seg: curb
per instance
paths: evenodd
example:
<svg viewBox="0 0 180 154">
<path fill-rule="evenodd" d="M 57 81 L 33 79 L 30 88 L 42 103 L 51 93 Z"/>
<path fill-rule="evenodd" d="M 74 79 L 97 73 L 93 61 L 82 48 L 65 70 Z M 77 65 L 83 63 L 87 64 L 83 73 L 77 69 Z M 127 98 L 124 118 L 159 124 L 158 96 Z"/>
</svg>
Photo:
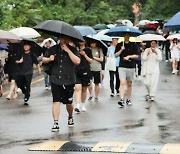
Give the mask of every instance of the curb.
<svg viewBox="0 0 180 154">
<path fill-rule="evenodd" d="M 120 153 L 124 153 L 143 154 L 180 154 L 180 143 L 172 143 L 162 144 L 158 143 L 158 144 L 151 143 L 143 144 L 145 143 L 126 142 L 86 142 L 66 141 L 49 141 L 47 142 L 41 143 L 34 146 L 28 149 L 30 151 L 54 151 L 73 152 L 105 152 Z"/>
</svg>

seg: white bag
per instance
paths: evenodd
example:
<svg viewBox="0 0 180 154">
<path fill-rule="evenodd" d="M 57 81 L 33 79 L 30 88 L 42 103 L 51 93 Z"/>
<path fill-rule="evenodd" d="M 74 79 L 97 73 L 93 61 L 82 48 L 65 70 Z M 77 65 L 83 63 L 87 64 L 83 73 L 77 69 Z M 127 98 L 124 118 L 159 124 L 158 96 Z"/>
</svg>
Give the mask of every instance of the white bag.
<svg viewBox="0 0 180 154">
<path fill-rule="evenodd" d="M 106 62 L 106 69 L 110 71 L 116 71 L 116 59 L 115 58 L 107 57 Z"/>
</svg>

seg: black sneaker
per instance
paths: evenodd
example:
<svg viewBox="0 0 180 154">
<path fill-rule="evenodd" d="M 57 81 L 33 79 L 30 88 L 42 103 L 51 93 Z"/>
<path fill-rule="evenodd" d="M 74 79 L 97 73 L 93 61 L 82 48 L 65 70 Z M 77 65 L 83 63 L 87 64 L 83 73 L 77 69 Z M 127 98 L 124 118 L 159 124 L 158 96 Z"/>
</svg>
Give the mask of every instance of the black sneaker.
<svg viewBox="0 0 180 154">
<path fill-rule="evenodd" d="M 129 98 L 128 100 L 127 98 L 126 103 L 128 106 L 132 106 L 131 100 Z"/>
<path fill-rule="evenodd" d="M 120 106 L 120 108 L 123 108 L 124 106 L 124 100 L 122 98 L 118 103 Z"/>
<path fill-rule="evenodd" d="M 109 95 L 112 97 L 116 96 L 115 95 L 113 92 Z"/>
<path fill-rule="evenodd" d="M 153 102 L 154 100 L 154 96 L 150 96 L 149 100 Z"/>
<path fill-rule="evenodd" d="M 59 131 L 59 127 L 58 124 L 54 124 L 51 130 L 53 132 L 58 132 Z"/>
<path fill-rule="evenodd" d="M 148 94 L 145 96 L 145 100 L 148 101 L 149 101 L 150 97 Z"/>
<path fill-rule="evenodd" d="M 27 106 L 29 105 L 28 102 L 25 102 L 24 105 Z"/>
<path fill-rule="evenodd" d="M 93 97 L 91 96 L 87 99 L 90 101 L 91 101 Z"/>
<path fill-rule="evenodd" d="M 74 122 L 73 117 L 69 117 L 68 120 L 68 127 L 73 127 L 74 126 Z"/>
</svg>

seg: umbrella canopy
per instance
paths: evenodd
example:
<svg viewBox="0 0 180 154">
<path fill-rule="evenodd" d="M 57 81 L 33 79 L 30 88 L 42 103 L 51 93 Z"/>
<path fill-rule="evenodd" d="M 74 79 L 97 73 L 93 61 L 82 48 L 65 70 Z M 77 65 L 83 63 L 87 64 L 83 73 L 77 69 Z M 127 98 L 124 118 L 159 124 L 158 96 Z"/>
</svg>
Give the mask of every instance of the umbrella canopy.
<svg viewBox="0 0 180 154">
<path fill-rule="evenodd" d="M 171 28 L 180 29 L 180 11 L 174 15 L 165 25 L 166 28 Z"/>
<path fill-rule="evenodd" d="M 93 28 L 96 30 L 100 30 L 107 29 L 109 27 L 105 24 L 96 24 Z"/>
<path fill-rule="evenodd" d="M 41 36 L 37 31 L 32 28 L 28 27 L 20 27 L 16 28 L 9 31 L 15 34 L 20 37 L 24 38 L 28 38 L 28 39 L 32 38 L 36 38 Z"/>
<path fill-rule="evenodd" d="M 142 34 L 140 30 L 139 32 L 139 30 L 132 27 L 124 26 L 120 26 L 118 27 L 114 27 L 110 29 L 107 33 L 104 34 L 106 35 L 113 36 L 117 36 L 121 37 L 125 34 L 123 33 L 130 33 L 131 36 L 137 36 Z"/>
<path fill-rule="evenodd" d="M 21 41 L 22 39 L 16 35 L 10 32 L 2 30 L 0 30 L 0 43 L 15 43 Z"/>
<path fill-rule="evenodd" d="M 88 26 L 74 26 L 74 28 L 78 30 L 81 34 L 83 36 L 92 35 L 96 34 L 96 32 L 92 27 Z"/>
<path fill-rule="evenodd" d="M 150 41 L 154 40 L 159 41 L 166 41 L 166 40 L 162 35 L 150 34 L 144 34 L 137 37 L 137 39 L 144 41 Z"/>
<path fill-rule="evenodd" d="M 37 57 L 41 55 L 43 52 L 43 50 L 41 46 L 36 43 L 36 42 L 31 39 L 22 38 L 24 39 L 22 40 L 20 45 L 23 46 L 24 44 L 28 44 L 31 45 L 31 51 L 36 54 Z"/>
<path fill-rule="evenodd" d="M 98 47 L 100 47 L 103 51 L 104 57 L 107 53 L 107 48 L 108 48 L 106 44 L 98 38 L 94 36 L 86 36 L 84 37 L 87 42 L 88 43 L 92 42 L 96 42 Z"/>
<path fill-rule="evenodd" d="M 107 35 L 103 35 L 109 31 L 109 29 L 105 29 L 100 31 L 95 35 L 93 35 L 97 38 L 98 38 L 103 41 L 111 42 L 112 40 L 113 39 L 109 36 Z"/>
<path fill-rule="evenodd" d="M 142 33 L 145 34 L 151 34 L 162 35 L 158 32 L 153 30 L 148 30 Z"/>
<path fill-rule="evenodd" d="M 76 40 L 80 41 L 84 41 L 83 37 L 82 36 L 78 30 L 77 30 L 71 25 L 62 21 L 54 20 L 47 20 L 39 24 L 34 27 L 33 28 L 40 31 L 53 35 L 59 37 L 60 35 L 64 35 Z"/>
<path fill-rule="evenodd" d="M 178 38 L 176 39 L 180 40 L 180 33 L 176 34 L 169 35 L 166 39 L 169 40 L 173 40 L 174 38 Z"/>
<path fill-rule="evenodd" d="M 129 41 L 132 42 L 142 42 L 142 40 L 138 39 L 135 37 L 130 37 Z M 118 40 L 118 42 L 123 42 L 124 41 L 124 37 L 120 37 Z"/>
<path fill-rule="evenodd" d="M 8 48 L 8 44 L 0 44 L 0 50 L 7 50 Z"/>
<path fill-rule="evenodd" d="M 141 25 L 142 26 L 147 25 L 145 24 L 151 22 L 148 20 L 142 20 L 140 21 L 139 21 L 138 25 L 140 26 Z"/>
<path fill-rule="evenodd" d="M 133 23 L 129 20 L 125 19 L 127 20 L 122 20 L 122 24 L 126 26 L 133 27 Z"/>
</svg>

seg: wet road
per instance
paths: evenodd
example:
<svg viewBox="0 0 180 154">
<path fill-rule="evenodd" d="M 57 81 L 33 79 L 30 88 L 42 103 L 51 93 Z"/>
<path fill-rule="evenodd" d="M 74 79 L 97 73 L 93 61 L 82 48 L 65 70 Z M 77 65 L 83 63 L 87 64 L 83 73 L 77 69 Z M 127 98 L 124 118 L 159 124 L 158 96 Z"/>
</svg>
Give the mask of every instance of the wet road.
<svg viewBox="0 0 180 154">
<path fill-rule="evenodd" d="M 161 64 L 161 74 L 159 82 L 157 97 L 155 102 L 146 102 L 144 97 L 146 94 L 146 90 L 142 81 L 134 81 L 133 86 L 133 93 L 132 100 L 133 106 L 127 107 L 127 106 L 123 109 L 119 108 L 117 102 L 119 98 L 117 96 L 113 98 L 110 97 L 109 80 L 109 76 L 107 73 L 104 81 L 104 87 L 101 88 L 99 102 L 91 101 L 86 103 L 87 107 L 87 112 L 78 114 L 74 114 L 75 125 L 74 128 L 68 128 L 67 123 L 67 114 L 65 110 L 65 106 L 61 104 L 60 129 L 60 133 L 52 133 L 51 130 L 53 123 L 51 112 L 51 102 L 52 100 L 50 91 L 44 90 L 44 85 L 43 81 L 36 84 L 32 85 L 32 89 L 29 107 L 23 105 L 23 96 L 19 95 L 17 99 L 9 101 L 4 97 L 0 99 L 0 154 L 21 153 L 28 153 L 35 154 L 39 152 L 28 152 L 28 148 L 35 144 L 51 140 L 61 140 L 87 142 L 110 141 L 130 142 L 147 143 L 180 143 L 180 119 L 179 121 L 180 114 L 179 110 L 180 106 L 180 85 L 179 87 L 180 80 L 180 76 L 171 74 L 170 64 L 163 62 Z M 48 154 L 50 153 L 55 154 L 64 152 L 45 152 Z"/>
</svg>

